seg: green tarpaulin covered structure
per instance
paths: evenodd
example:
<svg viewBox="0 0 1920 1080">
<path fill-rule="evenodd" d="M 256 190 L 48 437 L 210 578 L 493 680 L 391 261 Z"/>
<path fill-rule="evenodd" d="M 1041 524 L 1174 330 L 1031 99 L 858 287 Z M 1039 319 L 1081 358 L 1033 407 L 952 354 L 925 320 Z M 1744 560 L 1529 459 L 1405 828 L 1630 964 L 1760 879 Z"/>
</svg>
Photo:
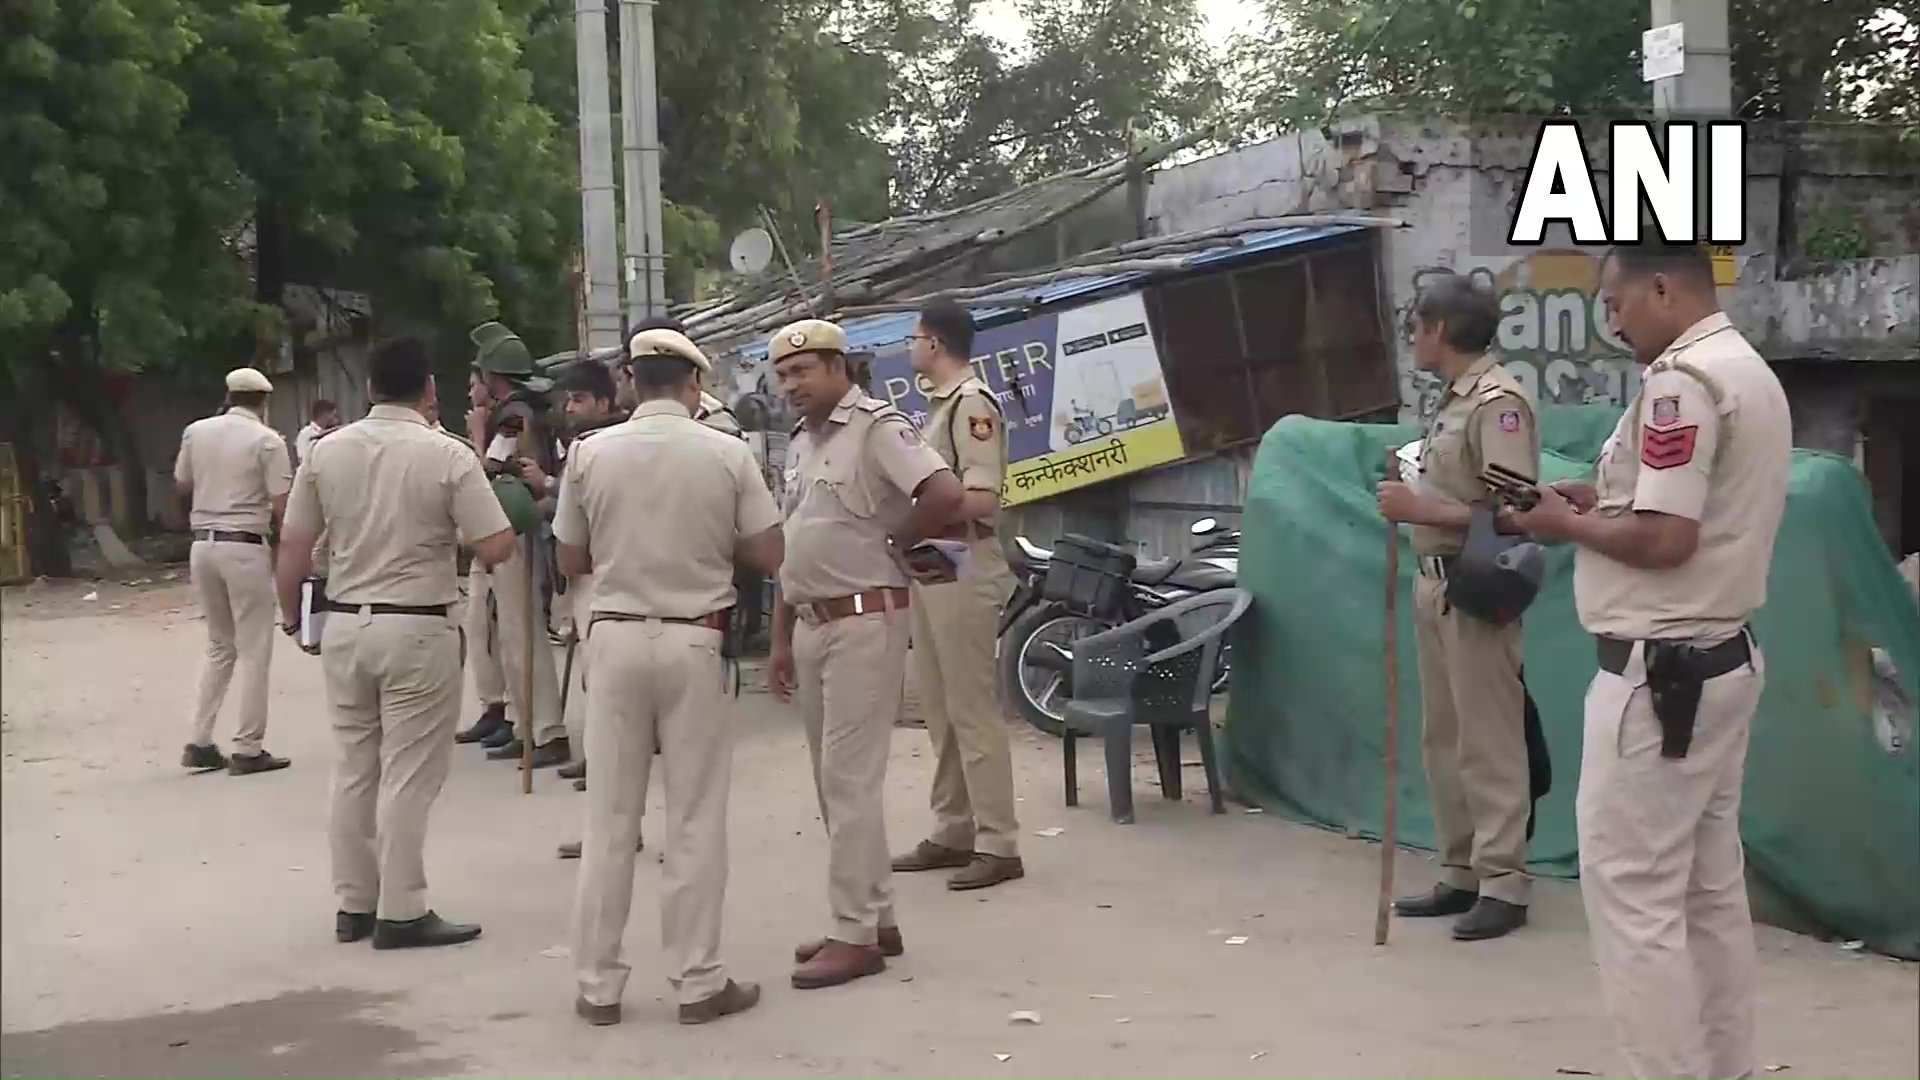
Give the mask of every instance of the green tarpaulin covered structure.
<svg viewBox="0 0 1920 1080">
<path fill-rule="evenodd" d="M 1777 541 L 1766 606 L 1753 621 L 1767 659 L 1767 681 L 1751 739 L 1741 820 L 1757 909 L 1776 922 L 1853 939 L 1896 956 L 1920 959 L 1920 754 L 1913 735 L 1920 715 L 1920 612 L 1875 529 L 1864 479 L 1844 458 L 1796 450 L 1785 519 Z M 1388 449 L 1420 438 L 1418 427 L 1332 423 L 1290 416 L 1265 435 L 1248 485 L 1240 576 L 1256 601 L 1237 638 L 1225 757 L 1237 792 L 1273 810 L 1326 826 L 1377 838 L 1383 818 L 1385 528 L 1373 500 Z M 1525 619 L 1525 664 L 1528 686 L 1539 707 L 1553 763 L 1554 789 L 1542 803 L 1531 851 L 1536 873 L 1565 876 L 1578 874 L 1573 809 L 1581 745 L 1581 702 L 1596 665 L 1593 642 L 1578 625 L 1572 594 L 1572 548 L 1549 548 L 1548 583 Z M 1397 670 L 1400 692 L 1398 831 L 1402 844 L 1432 848 L 1432 821 L 1420 758 L 1420 698 L 1411 614 L 1412 555 L 1401 534 Z M 1544 479 L 1586 477 L 1620 412 L 1608 407 L 1574 406 L 1543 409 Z M 1900 699 L 1876 718 L 1873 649 L 1894 664 Z"/>
</svg>

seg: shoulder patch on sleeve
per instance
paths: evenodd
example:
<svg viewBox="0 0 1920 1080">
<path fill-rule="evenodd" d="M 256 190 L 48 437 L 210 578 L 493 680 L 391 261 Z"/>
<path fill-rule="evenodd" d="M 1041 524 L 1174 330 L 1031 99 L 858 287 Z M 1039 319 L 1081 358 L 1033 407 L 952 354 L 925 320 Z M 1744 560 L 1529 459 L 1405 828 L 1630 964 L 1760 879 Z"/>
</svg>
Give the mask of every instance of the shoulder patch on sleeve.
<svg viewBox="0 0 1920 1080">
<path fill-rule="evenodd" d="M 1518 433 L 1521 429 L 1521 415 L 1518 409 L 1511 408 L 1501 410 L 1496 417 L 1498 429 L 1506 434 Z"/>
<path fill-rule="evenodd" d="M 998 426 L 996 416 L 991 415 L 968 417 L 968 428 L 970 436 L 974 439 L 980 441 L 988 441 L 992 439 Z"/>
</svg>

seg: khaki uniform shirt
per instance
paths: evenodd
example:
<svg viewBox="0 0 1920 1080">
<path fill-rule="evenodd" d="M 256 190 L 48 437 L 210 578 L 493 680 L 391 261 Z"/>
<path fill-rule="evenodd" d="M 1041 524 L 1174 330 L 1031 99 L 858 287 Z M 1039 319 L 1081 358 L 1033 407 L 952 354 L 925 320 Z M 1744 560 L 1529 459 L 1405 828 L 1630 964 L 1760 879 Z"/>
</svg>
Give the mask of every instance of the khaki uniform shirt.
<svg viewBox="0 0 1920 1080">
<path fill-rule="evenodd" d="M 1422 447 L 1421 480 L 1431 491 L 1457 503 L 1468 505 L 1488 499 L 1491 491 L 1481 477 L 1489 464 L 1497 464 L 1534 481 L 1539 477 L 1540 440 L 1533 406 L 1519 382 L 1488 356 L 1481 356 L 1448 386 L 1428 427 Z M 1466 530 L 1417 525 L 1411 529 L 1413 548 L 1420 555 L 1452 555 L 1463 547 Z"/>
<path fill-rule="evenodd" d="M 459 542 L 474 543 L 511 527 L 474 454 L 464 444 L 430 427 L 418 413 L 401 405 L 374 405 L 365 419 L 340 428 L 315 445 L 311 460 L 302 467 L 288 504 L 287 521 L 326 533 L 329 552 L 329 598 L 342 603 L 428 605 L 451 603 L 457 596 L 455 550 Z"/>
<path fill-rule="evenodd" d="M 272 499 L 287 495 L 292 483 L 292 470 L 284 438 L 249 409 L 234 407 L 221 414 L 194 422 L 185 428 L 174 468 L 175 482 L 192 487 L 190 519 L 191 529 L 245 532 L 265 536 L 271 531 Z"/>
<path fill-rule="evenodd" d="M 1002 493 L 1006 468 L 1007 434 L 998 404 L 986 382 L 970 374 L 938 390 L 932 396 L 932 409 L 925 431 L 925 440 L 960 478 L 965 489 L 992 493 L 997 497 Z M 998 516 L 998 509 L 975 520 L 977 524 L 993 529 Z"/>
<path fill-rule="evenodd" d="M 564 470 L 553 529 L 558 542 L 587 548 L 594 562 L 586 611 L 692 620 L 730 607 L 735 603 L 734 560 L 738 541 L 780 525 L 780 514 L 746 443 L 692 419 L 677 401 L 643 402 L 626 422 L 591 432 L 577 440 Z"/>
<path fill-rule="evenodd" d="M 1723 314 L 1717 313 L 1691 327 L 1648 367 L 1642 389 L 1604 446 L 1595 477 L 1599 515 L 1652 511 L 1699 522 L 1698 549 L 1684 565 L 1670 570 L 1639 570 L 1583 547 L 1576 552 L 1575 597 L 1581 623 L 1590 633 L 1633 640 L 1665 639 L 1710 642 L 1732 637 L 1764 602 L 1774 541 L 1784 511 L 1792 442 L 1789 407 L 1777 376 Z"/>
<path fill-rule="evenodd" d="M 779 575 L 783 597 L 790 602 L 824 601 L 886 587 L 905 588 L 908 578 L 890 550 L 889 537 L 903 525 L 912 510 L 912 494 L 928 478 L 946 467 L 939 455 L 926 445 L 910 419 L 891 405 L 869 397 L 855 387 L 836 406 L 819 432 L 797 425 L 789 444 L 785 489 L 785 559 Z"/>
</svg>

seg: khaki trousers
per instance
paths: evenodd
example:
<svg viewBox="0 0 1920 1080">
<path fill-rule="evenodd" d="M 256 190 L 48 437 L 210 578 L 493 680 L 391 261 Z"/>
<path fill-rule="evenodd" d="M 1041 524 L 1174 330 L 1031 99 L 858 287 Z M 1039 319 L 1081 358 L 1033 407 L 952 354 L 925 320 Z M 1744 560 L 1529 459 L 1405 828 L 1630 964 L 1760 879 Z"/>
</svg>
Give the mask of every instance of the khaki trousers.
<svg viewBox="0 0 1920 1080">
<path fill-rule="evenodd" d="M 553 649 L 547 635 L 546 619 L 538 611 L 537 579 L 530 594 L 527 572 L 528 544 L 524 538 L 516 541 L 513 556 L 489 570 L 490 588 L 496 600 L 497 615 L 496 640 L 501 668 L 505 677 L 508 717 L 517 731 L 529 704 L 524 701 L 526 610 L 533 608 L 532 730 L 536 747 L 567 735 L 559 704 L 559 692 Z"/>
<path fill-rule="evenodd" d="M 802 620 L 795 629 L 796 698 L 800 707 L 829 844 L 828 890 L 833 919 L 832 938 L 855 945 L 873 945 L 879 928 L 895 926 L 889 850 L 885 829 L 883 792 L 893 727 L 902 702 L 911 616 L 904 610 L 857 615 L 814 625 Z"/>
<path fill-rule="evenodd" d="M 563 687 L 564 708 L 563 722 L 569 739 L 573 760 L 586 760 L 587 705 L 586 694 L 587 651 L 584 641 L 590 622 L 589 604 L 592 585 L 592 574 L 570 578 L 568 591 L 565 595 L 566 616 L 556 620 L 561 625 L 556 629 L 564 637 L 570 632 L 578 634 L 581 640 L 574 647 L 572 670 L 568 675 L 564 647 L 560 651 L 560 676 L 571 682 L 571 687 Z"/>
<path fill-rule="evenodd" d="M 505 678 L 501 662 L 501 639 L 488 602 L 493 587 L 488 572 L 477 563 L 469 571 L 463 623 L 466 646 L 466 662 L 471 671 L 475 692 L 481 706 L 504 705 L 507 700 Z"/>
<path fill-rule="evenodd" d="M 330 830 L 334 882 L 340 910 L 352 913 L 376 912 L 381 919 L 411 920 L 427 913 L 424 843 L 429 812 L 447 777 L 460 705 L 459 633 L 451 620 L 439 617 L 335 612 L 329 616 L 323 634 L 321 656 L 339 756 L 334 775 Z"/>
<path fill-rule="evenodd" d="M 922 711 L 936 760 L 930 803 L 936 822 L 930 840 L 944 847 L 1003 857 L 1018 856 L 1018 831 L 1009 738 L 996 686 L 995 645 L 999 611 L 1011 590 L 1012 580 L 997 541 L 988 539 L 974 543 L 966 575 L 950 583 L 912 586 L 913 653 Z"/>
<path fill-rule="evenodd" d="M 1634 1076 L 1671 1078 L 1744 1077 L 1755 1074 L 1754 1016 L 1757 957 L 1745 881 L 1738 818 L 1751 721 L 1764 683 L 1764 664 L 1756 647 L 1752 664 L 1705 683 L 1689 753 L 1677 762 L 1660 756 L 1661 737 L 1638 648 L 1622 676 L 1598 671 L 1585 698 L 1583 759 L 1576 809 L 1583 895 L 1604 995 Z"/>
<path fill-rule="evenodd" d="M 1532 804 L 1524 724 L 1524 691 L 1520 677 L 1522 650 L 1520 623 L 1497 627 L 1451 608 L 1446 599 L 1444 582 L 1422 574 L 1415 579 L 1414 616 L 1422 697 L 1422 747 L 1444 884 L 1515 904 L 1528 904 L 1531 883 L 1526 870 L 1526 826 Z"/>
<path fill-rule="evenodd" d="M 589 692 L 587 727 L 594 751 L 577 900 L 574 952 L 581 995 L 594 1005 L 619 1003 L 630 971 L 623 958 L 623 938 L 630 911 L 636 857 L 656 736 L 662 745 L 666 818 L 661 926 L 663 946 L 680 1004 L 692 1004 L 720 992 L 728 982 L 719 955 L 728 867 L 727 818 L 732 748 L 732 713 L 721 692 L 720 632 L 705 627 L 666 623 L 603 621 L 594 627 L 584 648 L 594 659 L 595 678 Z"/>
<path fill-rule="evenodd" d="M 190 550 L 190 576 L 200 596 L 208 634 L 207 652 L 198 687 L 190 741 L 196 745 L 213 745 L 215 723 L 238 665 L 242 674 L 233 752 L 250 755 L 261 752 L 267 721 L 267 698 L 270 668 L 276 630 L 276 605 L 271 552 L 266 544 L 195 541 Z"/>
</svg>

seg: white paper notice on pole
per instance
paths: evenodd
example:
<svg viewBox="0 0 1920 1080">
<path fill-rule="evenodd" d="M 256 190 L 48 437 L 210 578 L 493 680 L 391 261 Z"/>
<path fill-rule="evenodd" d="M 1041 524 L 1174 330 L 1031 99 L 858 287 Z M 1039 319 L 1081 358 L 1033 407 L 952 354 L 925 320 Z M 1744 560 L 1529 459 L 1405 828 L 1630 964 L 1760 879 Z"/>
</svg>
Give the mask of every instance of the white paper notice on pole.
<svg viewBox="0 0 1920 1080">
<path fill-rule="evenodd" d="M 1648 82 L 1680 76 L 1684 70 L 1685 55 L 1683 35 L 1684 23 L 1672 23 L 1643 31 L 1643 80 Z"/>
</svg>

